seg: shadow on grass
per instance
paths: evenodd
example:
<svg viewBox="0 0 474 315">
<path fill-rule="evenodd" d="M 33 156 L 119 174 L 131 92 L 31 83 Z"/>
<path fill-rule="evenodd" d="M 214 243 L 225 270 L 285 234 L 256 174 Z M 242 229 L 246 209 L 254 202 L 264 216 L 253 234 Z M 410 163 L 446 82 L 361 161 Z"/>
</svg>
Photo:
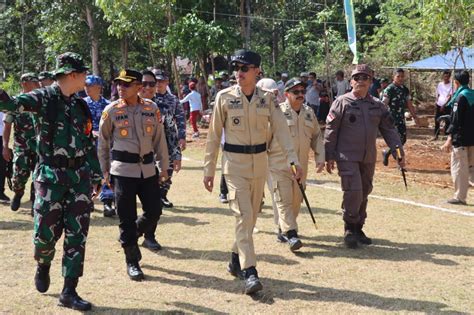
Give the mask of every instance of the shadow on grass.
<svg viewBox="0 0 474 315">
<path fill-rule="evenodd" d="M 310 238 L 300 236 L 304 240 L 311 240 L 312 242 L 305 241 L 303 249 L 297 253 L 297 257 L 306 258 L 320 257 L 339 258 L 343 257 L 357 259 L 369 259 L 393 261 L 422 261 L 447 266 L 455 266 L 459 264 L 453 260 L 434 257 L 438 255 L 465 256 L 474 256 L 474 248 L 470 247 L 433 244 L 416 244 L 393 242 L 389 240 L 381 239 L 373 239 L 373 245 L 367 246 L 362 246 L 355 250 L 345 248 L 342 243 L 343 241 L 342 237 L 330 236 L 318 236 Z M 318 251 L 305 251 L 304 247 L 309 248 L 318 249 Z M 331 245 L 314 243 L 315 242 L 336 243 L 335 245 Z"/>
<path fill-rule="evenodd" d="M 443 303 L 429 301 L 410 299 L 386 297 L 375 294 L 359 291 L 322 287 L 289 281 L 269 278 L 262 278 L 262 282 L 264 286 L 264 291 L 250 298 L 266 304 L 273 304 L 275 300 L 297 300 L 347 303 L 364 307 L 368 307 L 379 310 L 409 312 L 438 313 L 455 313 L 455 312 L 443 310 L 449 306 Z M 244 285 L 243 281 L 227 280 L 216 277 L 169 269 L 161 267 L 155 267 L 153 268 L 163 273 L 163 276 L 154 276 L 150 277 L 152 280 L 171 285 L 204 289 L 209 290 L 209 289 L 240 294 Z M 167 275 L 173 276 L 173 279 L 167 277 Z"/>
<path fill-rule="evenodd" d="M 30 232 L 33 228 L 33 224 L 31 216 L 28 214 L 29 219 L 30 217 L 30 221 L 25 220 L 7 221 L 0 221 L 0 230 L 30 230 Z"/>
<path fill-rule="evenodd" d="M 202 260 L 217 261 L 226 262 L 230 261 L 231 253 L 222 251 L 214 250 L 199 250 L 187 248 L 174 247 L 166 246 L 161 250 L 155 253 L 160 256 L 164 256 L 171 259 L 184 260 L 194 259 L 198 260 Z M 295 260 L 289 259 L 283 256 L 270 254 L 257 254 L 257 260 L 278 265 L 296 265 L 300 263 Z M 143 265 L 143 268 L 154 269 L 154 266 L 148 265 Z"/>
</svg>

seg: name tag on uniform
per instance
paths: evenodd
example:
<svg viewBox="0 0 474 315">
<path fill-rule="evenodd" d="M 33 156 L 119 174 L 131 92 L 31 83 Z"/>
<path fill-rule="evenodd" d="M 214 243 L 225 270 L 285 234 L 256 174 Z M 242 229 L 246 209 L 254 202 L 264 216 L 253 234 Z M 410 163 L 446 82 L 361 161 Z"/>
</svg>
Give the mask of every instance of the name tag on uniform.
<svg viewBox="0 0 474 315">
<path fill-rule="evenodd" d="M 128 115 L 124 114 L 126 115 L 116 115 L 115 118 L 116 121 L 127 119 L 128 119 Z"/>
<path fill-rule="evenodd" d="M 152 112 L 142 112 L 142 116 L 149 117 L 153 117 L 156 115 Z"/>
</svg>

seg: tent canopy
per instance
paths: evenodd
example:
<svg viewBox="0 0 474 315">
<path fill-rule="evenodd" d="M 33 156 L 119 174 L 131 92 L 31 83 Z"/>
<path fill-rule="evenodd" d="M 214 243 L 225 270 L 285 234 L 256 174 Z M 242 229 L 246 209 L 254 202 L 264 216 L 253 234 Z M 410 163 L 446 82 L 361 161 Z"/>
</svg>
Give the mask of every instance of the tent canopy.
<svg viewBox="0 0 474 315">
<path fill-rule="evenodd" d="M 463 47 L 462 50 L 462 56 L 464 60 L 466 68 L 465 68 L 460 55 L 458 59 L 457 57 L 456 66 L 455 61 L 458 54 L 458 50 L 456 49 L 452 50 L 445 54 L 441 54 L 426 58 L 406 65 L 401 68 L 404 68 L 418 70 L 448 70 L 452 69 L 463 70 L 461 69 L 474 70 L 474 48 L 470 47 Z"/>
</svg>

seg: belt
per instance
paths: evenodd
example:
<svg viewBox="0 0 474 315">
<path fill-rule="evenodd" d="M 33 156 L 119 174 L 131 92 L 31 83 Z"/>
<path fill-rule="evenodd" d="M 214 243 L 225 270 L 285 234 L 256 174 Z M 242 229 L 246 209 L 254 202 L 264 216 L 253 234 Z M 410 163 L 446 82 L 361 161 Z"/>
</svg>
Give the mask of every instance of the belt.
<svg viewBox="0 0 474 315">
<path fill-rule="evenodd" d="M 225 143 L 224 146 L 224 151 L 226 151 L 236 153 L 251 154 L 255 154 L 260 153 L 266 151 L 267 148 L 266 143 L 261 144 L 257 145 L 236 145 Z"/>
<path fill-rule="evenodd" d="M 153 163 L 153 152 L 151 152 L 143 156 L 143 157 L 136 153 L 132 153 L 125 151 L 120 151 L 112 150 L 112 158 L 113 160 L 127 163 L 137 163 L 148 164 Z"/>
<path fill-rule="evenodd" d="M 74 158 L 68 158 L 65 156 L 59 155 L 55 155 L 57 156 L 49 157 L 43 157 L 42 156 L 41 161 L 43 164 L 57 168 L 63 168 L 78 169 L 84 165 L 86 160 L 85 156 L 78 157 Z"/>
</svg>

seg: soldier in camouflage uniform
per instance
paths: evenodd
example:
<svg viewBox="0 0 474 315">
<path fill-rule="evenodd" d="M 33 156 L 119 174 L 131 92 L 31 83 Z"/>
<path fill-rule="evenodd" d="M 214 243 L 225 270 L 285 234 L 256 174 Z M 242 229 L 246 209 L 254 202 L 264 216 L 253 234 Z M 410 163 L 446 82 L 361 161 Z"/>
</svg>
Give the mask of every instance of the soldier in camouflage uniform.
<svg viewBox="0 0 474 315">
<path fill-rule="evenodd" d="M 9 142 L 12 125 L 13 124 L 14 135 L 13 162 L 12 189 L 15 194 L 11 202 L 11 210 L 16 211 L 20 208 L 21 199 L 24 194 L 25 186 L 30 176 L 30 173 L 33 173 L 37 158 L 36 153 L 36 133 L 34 127 L 34 115 L 29 112 L 16 114 L 9 112 L 4 117 L 5 126 L 3 138 L 5 143 L 4 157 L 7 161 L 11 160 Z M 20 79 L 23 93 L 27 93 L 40 87 L 38 76 L 33 73 L 24 73 Z M 33 203 L 31 213 L 33 216 L 34 189 L 32 184 L 30 192 L 30 201 Z"/>
<path fill-rule="evenodd" d="M 82 276 L 86 241 L 89 227 L 90 213 L 93 207 L 92 196 L 99 192 L 101 180 L 101 171 L 92 139 L 92 125 L 91 116 L 86 103 L 74 94 L 84 88 L 87 67 L 85 67 L 81 56 L 74 53 L 65 53 L 58 56 L 55 74 L 57 80 L 57 84 L 20 95 L 11 100 L 4 90 L 0 90 L 0 109 L 20 113 L 28 111 L 36 114 L 38 148 L 38 163 L 34 173 L 36 196 L 35 202 L 34 243 L 35 248 L 34 255 L 38 263 L 35 279 L 35 284 L 38 291 L 47 292 L 50 283 L 49 268 L 55 254 L 55 244 L 64 230 L 65 238 L 63 246 L 62 273 L 65 278 L 64 286 L 59 298 L 61 305 L 74 309 L 89 310 L 92 304 L 80 298 L 76 291 L 78 278 Z"/>
<path fill-rule="evenodd" d="M 51 72 L 47 71 L 43 71 L 39 73 L 39 79 L 41 87 L 44 87 L 52 85 L 55 81 L 54 79 L 54 75 Z"/>
<path fill-rule="evenodd" d="M 139 97 L 146 99 L 152 99 L 159 108 L 166 138 L 170 164 L 170 166 L 167 171 L 168 176 L 172 176 L 173 170 L 179 171 L 181 167 L 181 150 L 178 141 L 178 132 L 174 118 L 174 114 L 170 111 L 170 107 L 176 104 L 170 102 L 178 102 L 177 98 L 166 91 L 167 84 L 163 84 L 164 78 L 162 74 L 155 75 L 153 72 L 147 70 L 142 72 L 143 77 L 142 82 L 143 87 L 139 93 Z M 157 226 L 157 222 L 155 222 L 144 235 L 145 238 L 142 245 L 147 248 L 155 251 L 161 249 L 161 245 L 156 241 L 155 234 Z M 171 180 L 169 179 L 160 183 L 161 198 L 163 206 L 170 207 L 173 205 L 166 199 L 166 195 L 171 184 Z M 161 79 L 160 82 L 160 94 L 155 95 L 157 82 L 157 78 Z"/>
<path fill-rule="evenodd" d="M 404 70 L 400 68 L 394 70 L 393 77 L 393 81 L 384 91 L 382 101 L 388 108 L 395 126 L 399 134 L 402 145 L 404 145 L 407 139 L 407 132 L 404 114 L 407 108 L 409 110 L 414 120 L 418 125 L 418 119 L 412 104 L 409 89 L 404 84 Z M 389 157 L 392 153 L 390 149 L 382 151 L 383 159 L 383 163 L 386 167 L 389 162 Z"/>
</svg>

